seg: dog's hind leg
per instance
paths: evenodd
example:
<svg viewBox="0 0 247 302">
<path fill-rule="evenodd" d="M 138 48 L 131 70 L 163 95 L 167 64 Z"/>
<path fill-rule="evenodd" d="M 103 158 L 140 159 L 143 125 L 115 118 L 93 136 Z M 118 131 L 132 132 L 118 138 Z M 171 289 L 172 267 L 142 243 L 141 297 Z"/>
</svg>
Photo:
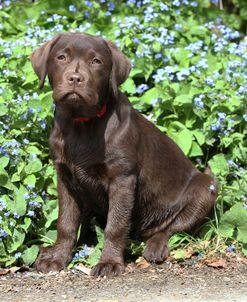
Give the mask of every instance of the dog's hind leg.
<svg viewBox="0 0 247 302">
<path fill-rule="evenodd" d="M 210 211 L 214 204 L 217 194 L 217 188 L 213 178 L 209 169 L 206 169 L 205 174 L 201 173 L 195 174 L 189 183 L 180 201 L 181 207 L 177 212 L 172 215 L 173 219 L 171 221 L 168 217 L 169 223 L 164 222 L 161 226 L 158 226 L 149 231 L 151 236 L 147 241 L 147 245 L 143 255 L 148 261 L 158 263 L 163 261 L 169 254 L 168 240 L 171 235 L 177 232 L 190 231 L 204 219 Z"/>
</svg>

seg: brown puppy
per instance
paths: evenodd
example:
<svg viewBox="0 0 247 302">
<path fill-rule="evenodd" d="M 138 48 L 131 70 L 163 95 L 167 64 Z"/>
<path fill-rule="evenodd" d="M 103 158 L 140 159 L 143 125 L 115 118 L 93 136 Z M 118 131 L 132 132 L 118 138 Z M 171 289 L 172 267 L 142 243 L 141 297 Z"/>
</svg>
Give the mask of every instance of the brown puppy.
<svg viewBox="0 0 247 302">
<path fill-rule="evenodd" d="M 58 176 L 59 217 L 57 227 L 59 236 L 53 248 L 42 248 L 36 263 L 37 270 L 44 272 L 60 270 L 70 262 L 80 223 L 83 232 L 94 216 L 105 223 L 105 242 L 100 260 L 91 273 L 96 276 L 117 275 L 124 271 L 124 252 L 127 239 L 132 233 L 148 241 L 144 256 L 148 261 L 161 262 L 169 255 L 168 240 L 172 233 L 189 230 L 204 218 L 213 206 L 216 198 L 216 186 L 209 169 L 204 173 L 199 172 L 185 156 L 176 144 L 133 108 L 125 95 L 118 90 L 118 86 L 127 79 L 131 67 L 129 61 L 112 43 L 101 38 L 84 34 L 69 33 L 59 35 L 49 42 L 34 51 L 31 58 L 34 69 L 39 78 L 41 88 L 47 74 L 53 91 L 53 96 L 56 106 L 54 125 L 50 138 L 50 143 Z"/>
</svg>

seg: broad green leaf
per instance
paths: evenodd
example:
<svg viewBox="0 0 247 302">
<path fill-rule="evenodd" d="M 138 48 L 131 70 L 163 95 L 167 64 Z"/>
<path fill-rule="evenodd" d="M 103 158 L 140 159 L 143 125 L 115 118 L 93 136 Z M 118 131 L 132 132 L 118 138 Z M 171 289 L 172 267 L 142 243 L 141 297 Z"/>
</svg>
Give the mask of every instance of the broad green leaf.
<svg viewBox="0 0 247 302">
<path fill-rule="evenodd" d="M 27 174 L 32 174 L 38 172 L 42 169 L 42 164 L 40 160 L 38 159 L 34 159 L 36 160 L 29 161 L 29 162 L 25 168 L 24 169 Z"/>
<path fill-rule="evenodd" d="M 10 202 L 9 207 L 13 213 L 14 212 L 15 212 L 20 215 L 25 215 L 26 212 L 27 202 L 24 197 L 24 194 L 28 192 L 25 187 L 21 185 L 19 188 L 15 188 L 14 191 L 13 199 L 11 203 Z"/>
<path fill-rule="evenodd" d="M 205 134 L 201 131 L 197 129 L 193 130 L 192 132 L 200 146 L 204 144 L 205 142 Z"/>
<path fill-rule="evenodd" d="M 192 102 L 192 97 L 189 95 L 180 95 L 175 98 L 173 104 L 174 102 L 174 105 L 180 106 L 186 104 L 191 104 Z"/>
<path fill-rule="evenodd" d="M 28 146 L 26 150 L 27 152 L 28 153 L 33 155 L 33 154 L 37 155 L 42 154 L 41 150 L 34 146 Z"/>
<path fill-rule="evenodd" d="M 231 209 L 224 213 L 220 222 L 220 226 L 219 229 L 221 235 L 227 237 L 232 237 L 235 235 L 235 231 L 237 231 L 236 235 L 238 240 L 244 243 L 247 243 L 247 210 L 244 208 L 243 203 L 239 202 L 238 203 L 231 207 Z"/>
<path fill-rule="evenodd" d="M 48 228 L 49 228 L 53 221 L 55 221 L 58 217 L 58 208 L 54 208 L 50 213 L 46 215 L 46 220 L 45 227 Z"/>
<path fill-rule="evenodd" d="M 0 116 L 3 116 L 7 114 L 8 110 L 7 105 L 3 103 L 0 103 Z"/>
<path fill-rule="evenodd" d="M 50 242 L 53 244 L 54 244 L 57 238 L 57 230 L 49 230 L 45 235 L 48 239 L 49 237 Z"/>
<path fill-rule="evenodd" d="M 8 180 L 8 174 L 4 168 L 0 167 L 0 186 L 5 186 L 7 184 Z"/>
<path fill-rule="evenodd" d="M 31 187 L 35 187 L 36 179 L 35 175 L 33 174 L 29 175 L 24 179 L 24 184 L 25 184 Z"/>
<path fill-rule="evenodd" d="M 173 137 L 172 138 L 182 150 L 185 154 L 185 155 L 189 154 L 190 148 L 191 150 L 193 136 L 191 132 L 187 129 L 184 129 L 177 133 L 173 133 L 171 137 Z"/>
<path fill-rule="evenodd" d="M 203 153 L 200 147 L 197 142 L 193 141 L 192 140 L 192 144 L 191 148 L 189 152 L 189 156 L 191 157 L 202 156 L 203 154 Z"/>
<path fill-rule="evenodd" d="M 228 167 L 227 162 L 225 158 L 224 154 L 216 154 L 210 161 L 209 159 L 209 164 L 213 173 L 213 174 L 218 175 L 224 173 L 228 171 Z"/>
<path fill-rule="evenodd" d="M 17 228 L 15 228 L 13 232 L 13 234 L 11 240 L 9 240 L 7 244 L 8 252 L 11 253 L 15 252 L 19 248 L 20 248 L 23 243 L 25 238 L 25 234 L 24 230 Z"/>
<path fill-rule="evenodd" d="M 244 254 L 247 258 L 247 244 L 244 244 L 242 248 L 243 255 Z"/>
<path fill-rule="evenodd" d="M 28 248 L 23 252 L 21 257 L 24 263 L 29 266 L 33 264 L 37 257 L 39 251 L 39 247 L 37 245 L 33 245 L 29 248 Z"/>
<path fill-rule="evenodd" d="M 185 259 L 186 255 L 186 250 L 184 249 L 178 249 L 174 251 L 173 250 L 173 255 L 175 259 L 180 260 L 181 260 Z"/>
<path fill-rule="evenodd" d="M 121 86 L 121 90 L 124 92 L 131 94 L 134 94 L 135 92 L 135 87 L 136 89 L 134 81 L 130 78 L 128 78 Z"/>
<path fill-rule="evenodd" d="M 5 156 L 4 156 L 0 158 L 0 169 L 3 168 L 5 168 L 9 163 L 9 158 Z"/>
<path fill-rule="evenodd" d="M 147 103 L 149 104 L 151 100 L 157 99 L 157 98 L 161 97 L 160 89 L 156 87 L 154 87 L 146 91 L 140 99 L 141 99 L 141 102 Z"/>
</svg>

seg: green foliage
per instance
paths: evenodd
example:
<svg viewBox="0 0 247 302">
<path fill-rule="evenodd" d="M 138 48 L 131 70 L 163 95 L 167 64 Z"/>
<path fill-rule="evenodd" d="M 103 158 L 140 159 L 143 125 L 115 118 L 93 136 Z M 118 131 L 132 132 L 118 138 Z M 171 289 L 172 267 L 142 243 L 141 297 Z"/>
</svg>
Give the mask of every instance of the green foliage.
<svg viewBox="0 0 247 302">
<path fill-rule="evenodd" d="M 144 1 L 63 1 L 41 0 L 34 3 L 16 1 L 9 5 L 1 4 L 0 21 L 0 147 L 0 264 L 8 266 L 16 262 L 32 264 L 36 258 L 39 244 L 49 245 L 54 243 L 56 239 L 57 200 L 56 191 L 56 178 L 48 150 L 48 136 L 51 126 L 54 108 L 48 83 L 41 92 L 37 90 L 38 80 L 32 69 L 29 57 L 33 49 L 59 32 L 70 31 L 86 32 L 103 36 L 114 41 L 131 60 L 133 67 L 129 79 L 120 87 L 129 97 L 134 106 L 174 140 L 199 169 L 203 169 L 209 164 L 218 181 L 219 193 L 214 220 L 204 226 L 202 234 L 209 239 L 217 235 L 237 240 L 243 248 L 243 252 L 247 253 L 246 207 L 247 199 L 247 174 L 246 169 L 247 147 L 246 65 L 247 61 L 247 38 L 239 31 L 241 23 L 239 17 L 231 18 L 208 0 L 198 1 L 167 1 L 167 4 L 156 0 Z M 94 264 L 102 247 L 98 245 L 88 258 L 88 264 Z M 244 19 L 245 1 L 234 0 L 233 3 L 238 4 Z M 180 243 L 180 237 L 176 236 L 170 239 Z"/>
</svg>

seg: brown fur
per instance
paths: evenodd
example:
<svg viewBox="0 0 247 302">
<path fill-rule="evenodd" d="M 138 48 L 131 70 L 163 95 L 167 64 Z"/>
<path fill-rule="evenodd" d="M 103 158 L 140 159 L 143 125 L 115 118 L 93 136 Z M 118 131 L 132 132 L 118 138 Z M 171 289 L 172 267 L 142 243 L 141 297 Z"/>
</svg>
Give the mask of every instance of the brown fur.
<svg viewBox="0 0 247 302">
<path fill-rule="evenodd" d="M 130 63 L 112 42 L 84 34 L 62 34 L 33 52 L 31 59 L 34 69 L 38 76 L 42 87 L 47 73 L 52 88 L 56 109 L 53 129 L 50 136 L 50 144 L 58 177 L 59 218 L 57 226 L 58 236 L 56 243 L 52 248 L 42 248 L 36 263 L 37 270 L 44 272 L 61 269 L 69 263 L 76 241 L 79 224 L 85 231 L 92 218 L 96 216 L 105 226 L 105 242 L 100 260 L 91 273 L 96 276 L 117 275 L 124 271 L 124 252 L 127 238 L 133 234 L 147 240 L 147 246 L 143 256 L 149 261 L 161 262 L 169 255 L 168 240 L 172 233 L 189 230 L 206 216 L 215 202 L 217 191 L 213 177 L 208 169 L 204 174 L 197 170 L 173 141 L 159 130 L 132 107 L 126 96 L 118 90 L 118 86 L 127 79 L 130 69 Z M 96 118 L 97 114 L 105 103 L 108 111 L 100 118 Z M 79 117 L 92 118 L 87 122 L 78 123 L 73 120 Z"/>
</svg>

